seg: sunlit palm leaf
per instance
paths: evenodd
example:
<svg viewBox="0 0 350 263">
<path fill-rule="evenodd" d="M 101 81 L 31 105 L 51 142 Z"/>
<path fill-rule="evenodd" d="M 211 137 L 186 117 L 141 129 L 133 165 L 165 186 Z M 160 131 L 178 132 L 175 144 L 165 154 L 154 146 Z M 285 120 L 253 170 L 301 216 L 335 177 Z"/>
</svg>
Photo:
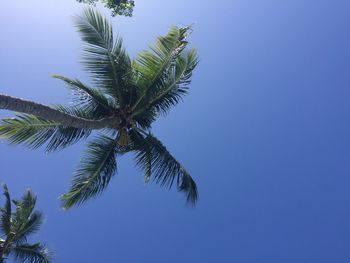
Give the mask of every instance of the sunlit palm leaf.
<svg viewBox="0 0 350 263">
<path fill-rule="evenodd" d="M 145 105 L 144 108 L 134 115 L 141 115 L 147 111 L 147 110 L 154 109 L 155 112 L 160 113 L 166 114 L 171 108 L 181 101 L 184 95 L 186 95 L 188 91 L 189 85 L 191 81 L 192 73 L 198 62 L 196 52 L 193 48 L 191 51 L 182 54 L 177 57 L 173 67 L 169 70 L 167 75 L 165 76 L 161 86 L 157 88 L 157 92 L 154 93 L 152 98 L 149 99 L 149 106 Z"/>
<path fill-rule="evenodd" d="M 144 104 L 148 102 L 148 98 L 157 92 L 157 86 L 162 85 L 164 78 L 168 73 L 168 70 L 174 62 L 176 58 L 183 50 L 187 44 L 186 38 L 191 31 L 190 27 L 180 28 L 176 27 L 172 27 L 166 36 L 158 38 L 155 45 L 151 47 L 152 52 L 148 51 L 144 51 L 137 56 L 136 63 L 132 64 L 139 77 L 137 80 L 137 85 L 139 89 L 139 100 L 133 105 L 133 109 L 136 110 L 140 109 Z"/>
<path fill-rule="evenodd" d="M 30 263 L 47 263 L 52 262 L 52 253 L 41 244 L 40 243 L 36 243 L 34 244 L 23 244 L 15 246 L 11 251 L 11 253 L 14 257 L 17 262 Z"/>
<path fill-rule="evenodd" d="M 187 201 L 192 204 L 195 205 L 198 196 L 196 184 L 189 174 L 173 156 L 169 152 L 166 148 L 157 138 L 150 134 L 144 136 L 139 133 L 134 133 L 133 138 L 135 145 L 136 154 L 135 158 L 139 167 L 145 171 L 146 177 L 150 176 L 153 181 L 169 188 L 170 188 L 175 181 L 179 191 L 185 192 L 187 196 Z"/>
<path fill-rule="evenodd" d="M 66 147 L 77 142 L 81 139 L 87 137 L 91 131 L 86 129 L 79 129 L 71 127 L 65 127 L 56 122 L 50 121 L 31 115 L 22 114 L 15 117 L 17 118 L 3 119 L 0 126 L 0 138 L 6 138 L 11 144 L 23 144 L 31 148 L 37 148 L 48 142 L 46 149 L 48 151 L 52 151 Z"/>
<path fill-rule="evenodd" d="M 110 180 L 116 171 L 117 167 L 116 161 L 117 139 L 113 139 L 102 135 L 89 143 L 86 154 L 81 161 L 80 165 L 73 178 L 71 188 L 68 193 L 62 196 L 63 206 L 68 209 L 74 205 L 80 204 L 88 199 L 93 197 L 102 192 L 107 186 Z"/>
<path fill-rule="evenodd" d="M 82 36 L 82 40 L 86 43 L 84 49 L 84 57 L 83 62 L 85 67 L 91 74 L 92 80 L 97 87 L 104 91 L 115 99 L 116 104 L 123 105 L 123 98 L 122 94 L 124 85 L 128 80 L 128 75 L 131 69 L 130 64 L 130 60 L 122 46 L 122 40 L 118 37 L 114 44 L 112 27 L 107 20 L 98 12 L 91 9 L 85 9 L 84 16 L 76 18 L 76 24 L 78 29 Z"/>
</svg>

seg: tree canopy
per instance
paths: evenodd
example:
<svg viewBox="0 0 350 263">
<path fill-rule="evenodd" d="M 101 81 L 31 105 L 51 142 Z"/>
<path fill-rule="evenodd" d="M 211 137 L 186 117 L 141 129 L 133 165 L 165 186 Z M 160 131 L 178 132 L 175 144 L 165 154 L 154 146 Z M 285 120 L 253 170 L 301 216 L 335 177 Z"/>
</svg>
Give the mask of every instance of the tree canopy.
<svg viewBox="0 0 350 263">
<path fill-rule="evenodd" d="M 84 83 L 79 80 L 57 75 L 54 77 L 64 82 L 73 93 L 72 105 L 53 108 L 36 103 L 0 94 L 0 108 L 23 112 L 15 118 L 3 119 L 0 126 L 0 138 L 4 138 L 14 144 L 23 144 L 34 149 L 45 144 L 48 152 L 64 148 L 90 136 L 95 136 L 87 145 L 87 149 L 72 180 L 70 190 L 62 196 L 63 206 L 67 208 L 80 204 L 104 191 L 117 170 L 117 159 L 128 153 L 133 154 L 137 166 L 143 171 L 145 182 L 152 181 L 170 189 L 175 184 L 178 190 L 185 193 L 187 201 L 194 205 L 198 197 L 197 186 L 189 173 L 152 132 L 152 125 L 158 117 L 167 115 L 173 107 L 179 103 L 188 92 L 193 72 L 198 62 L 196 49 L 187 49 L 187 38 L 191 32 L 191 27 L 171 27 L 167 35 L 158 38 L 150 50 L 139 53 L 135 59 L 131 59 L 126 52 L 121 37 L 114 38 L 111 24 L 98 12 L 88 7 L 81 17 L 76 18 L 76 25 L 84 43 L 83 64 L 91 79 L 91 86 Z"/>
<path fill-rule="evenodd" d="M 77 0 L 78 2 L 85 3 L 93 5 L 97 2 L 100 1 L 104 6 L 112 11 L 111 15 L 114 16 L 118 15 L 131 17 L 133 12 L 134 6 L 135 5 L 133 0 Z"/>
</svg>

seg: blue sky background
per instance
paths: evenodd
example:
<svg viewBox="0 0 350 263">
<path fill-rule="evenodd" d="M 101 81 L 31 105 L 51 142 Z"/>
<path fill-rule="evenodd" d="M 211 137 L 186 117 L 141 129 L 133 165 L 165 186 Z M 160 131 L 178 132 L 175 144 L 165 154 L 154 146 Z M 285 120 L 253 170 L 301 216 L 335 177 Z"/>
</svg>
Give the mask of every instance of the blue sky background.
<svg viewBox="0 0 350 263">
<path fill-rule="evenodd" d="M 235 0 L 212 1 L 178 0 L 135 0 L 136 6 L 133 18 L 110 18 L 115 29 L 124 39 L 126 48 L 132 56 L 152 43 L 156 36 L 165 34 L 169 26 L 195 23 L 190 45 L 199 49 L 200 63 L 194 74 L 190 94 L 167 118 L 158 120 L 153 130 L 196 179 L 200 193 L 199 205 L 194 209 L 186 207 L 184 197 L 174 190 L 168 191 L 152 184 L 145 185 L 141 174 L 134 166 L 130 157 L 119 160 L 119 171 L 104 194 L 80 207 L 66 212 L 60 208 L 58 196 L 68 190 L 70 178 L 85 148 L 83 143 L 47 156 L 42 149 L 32 151 L 19 146 L 8 146 L 5 141 L 0 144 L 1 181 L 8 184 L 13 197 L 19 197 L 28 186 L 38 195 L 38 208 L 46 214 L 46 221 L 39 234 L 34 236 L 32 240 L 43 240 L 56 251 L 56 262 L 102 262 L 139 263 L 143 262 L 192 263 L 216 262 L 229 263 L 296 263 L 345 263 L 350 262 L 350 127 L 349 122 L 350 102 L 350 28 L 350 2 L 338 0 Z M 41 1 L 1 0 L 0 5 L 0 92 L 50 104 L 68 102 L 69 94 L 61 82 L 50 77 L 53 73 L 88 80 L 79 63 L 81 47 L 79 36 L 73 26 L 72 16 L 81 13 L 83 6 L 73 0 Z M 12 116 L 10 112 L 0 111 L 0 117 Z M 99 6 L 107 16 L 111 14 Z"/>
</svg>

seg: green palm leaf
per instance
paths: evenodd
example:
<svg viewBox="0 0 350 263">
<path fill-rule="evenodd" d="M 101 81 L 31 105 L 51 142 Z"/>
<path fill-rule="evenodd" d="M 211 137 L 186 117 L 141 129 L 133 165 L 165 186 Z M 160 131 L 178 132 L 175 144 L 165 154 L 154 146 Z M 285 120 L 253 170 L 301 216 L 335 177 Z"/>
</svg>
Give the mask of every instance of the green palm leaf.
<svg viewBox="0 0 350 263">
<path fill-rule="evenodd" d="M 52 76 L 65 82 L 70 89 L 74 92 L 74 101 L 76 106 L 80 108 L 85 112 L 87 111 L 90 112 L 98 113 L 99 116 L 93 116 L 96 117 L 104 117 L 109 114 L 112 108 L 115 107 L 110 100 L 107 99 L 101 91 L 97 90 L 87 86 L 87 85 L 76 79 L 75 80 L 67 78 L 63 76 L 57 75 Z"/>
<path fill-rule="evenodd" d="M 91 131 L 86 129 L 79 129 L 71 127 L 67 127 L 63 126 L 58 123 L 40 118 L 32 115 L 21 114 L 16 116 L 16 118 L 6 119 L 2 119 L 0 127 L 0 138 L 6 138 L 11 144 L 23 144 L 31 148 L 37 148 L 48 142 L 46 149 L 49 152 L 66 147 L 79 141 L 80 139 L 85 138 L 89 135 Z"/>
<path fill-rule="evenodd" d="M 22 225 L 23 222 L 27 221 L 33 211 L 34 208 L 36 203 L 36 196 L 34 196 L 30 190 L 27 190 L 23 195 L 21 199 L 19 200 L 12 200 L 16 207 L 16 210 L 14 214 L 14 220 L 18 225 Z"/>
<path fill-rule="evenodd" d="M 15 241 L 19 243 L 19 244 L 27 240 L 27 236 L 28 236 L 37 232 L 40 228 L 43 222 L 43 215 L 42 213 L 38 211 L 34 211 L 29 214 L 25 219 L 21 218 L 21 221 L 16 221 L 15 237 Z"/>
<path fill-rule="evenodd" d="M 76 25 L 85 43 L 84 52 L 83 63 L 85 67 L 91 74 L 93 83 L 100 89 L 104 91 L 116 101 L 116 104 L 123 105 L 123 90 L 125 87 L 125 83 L 128 83 L 131 70 L 130 60 L 122 46 L 122 42 L 121 38 L 117 38 L 114 44 L 112 27 L 107 20 L 100 13 L 89 8 L 85 10 L 84 15 L 76 18 Z"/>
<path fill-rule="evenodd" d="M 100 135 L 93 141 L 89 143 L 86 155 L 81 161 L 80 165 L 73 178 L 71 188 L 68 193 L 63 195 L 62 198 L 64 208 L 69 208 L 76 204 L 80 204 L 88 199 L 93 197 L 102 192 L 107 186 L 110 180 L 116 171 L 117 167 L 116 161 L 117 139 L 113 139 L 109 137 Z"/>
<path fill-rule="evenodd" d="M 33 196 L 30 190 L 27 190 L 22 197 L 21 200 L 12 200 L 16 207 L 16 210 L 12 217 L 11 236 L 12 242 L 15 242 L 19 244 L 27 241 L 27 235 L 31 234 L 36 232 L 40 226 L 42 222 L 42 216 L 40 212 L 35 212 L 33 213 L 36 202 L 36 196 Z"/>
<path fill-rule="evenodd" d="M 11 213 L 12 215 L 11 208 L 11 202 L 10 195 L 8 189 L 6 185 L 4 185 L 3 188 L 3 193 L 6 199 L 4 208 L 1 209 L 0 226 L 1 231 L 6 235 L 7 235 L 10 233 L 11 229 Z"/>
<path fill-rule="evenodd" d="M 181 28 L 175 27 L 171 27 L 168 34 L 166 36 L 158 38 L 155 45 L 151 47 L 151 51 L 145 51 L 139 54 L 135 62 L 132 64 L 134 69 L 138 73 L 137 84 L 139 91 L 139 98 L 132 108 L 136 111 L 149 101 L 149 98 L 157 91 L 157 87 L 161 86 L 165 77 L 168 73 L 169 67 L 171 67 L 177 57 L 183 50 L 186 47 L 187 43 L 186 39 L 192 29 L 189 27 Z"/>
<path fill-rule="evenodd" d="M 41 244 L 40 243 L 30 244 L 25 243 L 25 244 L 18 245 L 14 247 L 11 251 L 11 253 L 18 262 L 29 263 L 47 263 L 52 262 L 52 253 Z"/>
<path fill-rule="evenodd" d="M 145 134 L 145 136 L 138 132 L 134 132 L 132 137 L 135 144 L 135 149 L 136 153 L 135 158 L 138 166 L 145 171 L 145 177 L 148 181 L 149 178 L 163 186 L 170 188 L 176 182 L 178 190 L 186 193 L 188 202 L 195 205 L 198 195 L 196 184 L 189 174 L 182 166 L 169 152 L 163 144 L 155 137 L 151 134 Z"/>
<path fill-rule="evenodd" d="M 135 113 L 136 116 L 144 114 L 146 110 L 147 111 L 151 109 L 153 113 L 154 112 L 161 113 L 165 114 L 183 98 L 183 96 L 187 94 L 189 86 L 191 82 L 192 73 L 198 63 L 198 60 L 195 49 L 193 49 L 188 52 L 186 52 L 177 57 L 175 62 L 172 68 L 170 68 L 167 75 L 165 75 L 161 85 L 157 89 L 157 91 L 153 93 L 153 97 L 149 99 L 149 104 L 139 111 Z"/>
</svg>

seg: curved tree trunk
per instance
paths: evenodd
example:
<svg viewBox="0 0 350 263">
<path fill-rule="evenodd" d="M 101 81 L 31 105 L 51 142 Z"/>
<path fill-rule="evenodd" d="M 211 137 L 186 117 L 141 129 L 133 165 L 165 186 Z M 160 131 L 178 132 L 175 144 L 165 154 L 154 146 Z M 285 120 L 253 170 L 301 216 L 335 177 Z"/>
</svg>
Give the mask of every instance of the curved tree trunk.
<svg viewBox="0 0 350 263">
<path fill-rule="evenodd" d="M 55 121 L 65 126 L 77 128 L 88 129 L 100 129 L 109 127 L 110 128 L 114 128 L 118 127 L 120 121 L 118 117 L 113 117 L 105 118 L 97 120 L 93 120 L 76 117 L 44 105 L 34 102 L 1 94 L 0 95 L 0 109 L 4 109 L 23 113 L 30 114 L 40 117 L 47 120 Z"/>
</svg>

